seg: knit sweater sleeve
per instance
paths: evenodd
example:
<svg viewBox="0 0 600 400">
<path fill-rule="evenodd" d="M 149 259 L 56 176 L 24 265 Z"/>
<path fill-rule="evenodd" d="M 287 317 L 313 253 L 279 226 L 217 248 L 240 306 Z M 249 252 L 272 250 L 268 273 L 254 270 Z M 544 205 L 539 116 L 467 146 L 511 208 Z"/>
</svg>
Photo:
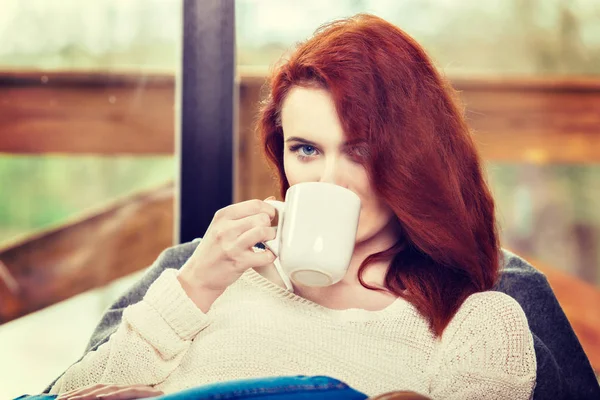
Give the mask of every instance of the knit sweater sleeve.
<svg viewBox="0 0 600 400">
<path fill-rule="evenodd" d="M 441 340 L 439 356 L 434 364 L 437 372 L 431 382 L 430 395 L 433 399 L 531 399 L 535 385 L 536 373 L 536 361 L 533 340 L 525 314 L 517 302 L 507 295 L 497 292 L 485 292 L 472 295 L 466 300 L 444 332 Z"/>
<path fill-rule="evenodd" d="M 157 385 L 163 381 L 177 368 L 196 335 L 210 324 L 210 317 L 197 308 L 182 288 L 177 279 L 175 269 L 166 269 L 151 286 L 141 301 L 126 308 L 121 323 L 115 333 L 111 335 L 110 339 L 95 350 L 88 353 L 82 360 L 70 367 L 52 388 L 51 393 L 55 394 L 97 383 Z"/>
</svg>

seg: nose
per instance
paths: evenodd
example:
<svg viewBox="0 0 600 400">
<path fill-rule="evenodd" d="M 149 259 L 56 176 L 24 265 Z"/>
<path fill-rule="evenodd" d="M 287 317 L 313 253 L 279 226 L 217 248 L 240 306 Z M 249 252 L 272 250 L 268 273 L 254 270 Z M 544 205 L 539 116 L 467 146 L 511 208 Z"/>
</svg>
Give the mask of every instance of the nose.
<svg viewBox="0 0 600 400">
<path fill-rule="evenodd" d="M 323 168 L 319 182 L 323 182 L 330 183 L 345 187 L 346 183 L 346 180 L 344 176 L 344 168 L 340 157 L 331 157 L 327 159 L 326 158 Z"/>
</svg>

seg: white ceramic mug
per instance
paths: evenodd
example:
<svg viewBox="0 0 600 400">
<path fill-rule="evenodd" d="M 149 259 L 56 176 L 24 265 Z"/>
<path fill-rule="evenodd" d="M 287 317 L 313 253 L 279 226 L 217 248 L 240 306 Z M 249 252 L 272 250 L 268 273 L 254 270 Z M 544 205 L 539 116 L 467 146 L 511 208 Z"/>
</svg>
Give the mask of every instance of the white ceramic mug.
<svg viewBox="0 0 600 400">
<path fill-rule="evenodd" d="M 304 182 L 292 186 L 286 191 L 285 202 L 268 200 L 278 211 L 277 235 L 275 239 L 264 243 L 277 257 L 284 273 L 295 282 L 308 286 L 328 286 L 339 282 L 345 275 L 353 253 L 361 206 L 360 198 L 353 192 L 340 186 L 329 183 L 315 182 Z"/>
</svg>

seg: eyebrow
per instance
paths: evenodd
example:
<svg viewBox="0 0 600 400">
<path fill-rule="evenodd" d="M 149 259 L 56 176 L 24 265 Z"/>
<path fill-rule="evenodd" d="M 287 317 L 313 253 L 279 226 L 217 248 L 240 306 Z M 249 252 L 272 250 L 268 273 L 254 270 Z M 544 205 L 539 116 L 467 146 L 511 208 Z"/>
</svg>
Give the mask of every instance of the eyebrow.
<svg viewBox="0 0 600 400">
<path fill-rule="evenodd" d="M 299 137 L 294 136 L 289 138 L 285 141 L 286 143 L 295 141 L 307 144 L 313 146 L 317 146 L 319 145 L 315 142 Z"/>
<path fill-rule="evenodd" d="M 294 142 L 294 141 L 317 147 L 319 146 L 318 143 L 300 137 L 294 136 L 285 140 L 286 143 L 290 142 Z M 342 143 L 342 147 L 350 146 L 355 145 L 362 142 L 361 140 L 357 140 L 353 141 L 349 141 Z"/>
</svg>

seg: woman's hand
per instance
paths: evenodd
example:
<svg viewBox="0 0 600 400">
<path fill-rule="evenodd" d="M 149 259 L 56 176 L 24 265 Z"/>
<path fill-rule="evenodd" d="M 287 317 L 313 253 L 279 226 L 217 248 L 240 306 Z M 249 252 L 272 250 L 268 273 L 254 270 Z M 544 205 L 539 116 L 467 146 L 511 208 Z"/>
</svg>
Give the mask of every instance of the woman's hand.
<svg viewBox="0 0 600 400">
<path fill-rule="evenodd" d="M 117 400 L 128 400 L 149 398 L 159 396 L 165 394 L 161 391 L 148 386 L 140 385 L 122 385 L 98 384 L 89 386 L 73 390 L 59 395 L 55 400 L 85 400 L 94 399 Z"/>
<path fill-rule="evenodd" d="M 274 239 L 276 235 L 276 228 L 271 226 L 271 220 L 276 216 L 276 209 L 271 205 L 261 200 L 251 200 L 227 206 L 216 212 L 210 225 L 195 251 L 179 271 L 178 278 L 183 288 L 189 296 L 202 311 L 207 312 L 214 301 L 249 268 L 266 266 L 273 262 L 275 257 L 270 251 L 254 252 L 252 248 L 257 243 Z"/>
<path fill-rule="evenodd" d="M 430 398 L 412 391 L 396 391 L 394 392 L 390 392 L 386 393 L 373 397 L 368 398 L 367 400 L 431 400 Z"/>
</svg>

